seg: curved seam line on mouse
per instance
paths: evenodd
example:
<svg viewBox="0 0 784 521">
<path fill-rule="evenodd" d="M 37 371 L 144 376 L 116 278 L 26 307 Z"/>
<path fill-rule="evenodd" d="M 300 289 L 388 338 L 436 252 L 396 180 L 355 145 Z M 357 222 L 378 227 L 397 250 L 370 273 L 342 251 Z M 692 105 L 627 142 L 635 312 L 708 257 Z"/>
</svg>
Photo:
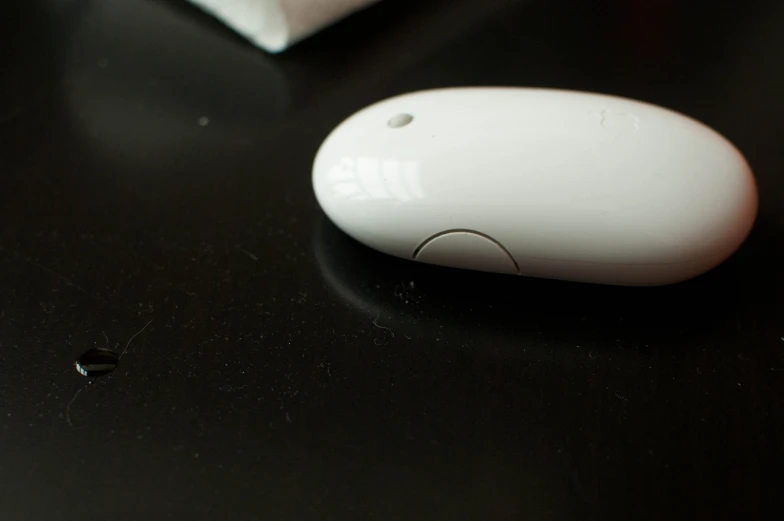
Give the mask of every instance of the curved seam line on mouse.
<svg viewBox="0 0 784 521">
<path fill-rule="evenodd" d="M 551 261 L 567 263 L 596 264 L 611 264 L 615 266 L 652 267 L 656 267 L 678 265 L 682 263 L 678 261 L 666 262 L 631 262 L 609 263 L 602 261 L 598 261 L 567 259 L 544 257 L 524 257 L 523 260 L 540 261 Z M 429 237 L 419 244 L 414 251 L 412 258 L 415 260 L 423 248 L 431 241 L 442 236 L 452 233 L 469 233 L 480 236 L 492 242 L 508 255 L 517 270 L 517 274 L 521 274 L 517 261 L 503 245 L 490 236 L 475 230 L 467 229 L 452 229 L 437 233 Z"/>
<path fill-rule="evenodd" d="M 437 233 L 427 238 L 414 250 L 412 259 L 416 260 L 421 251 L 427 244 L 440 237 L 454 233 L 467 233 L 479 236 L 490 241 L 505 253 L 512 262 L 518 275 L 520 274 L 520 269 L 515 259 L 505 247 L 491 236 L 471 229 L 452 229 Z"/>
</svg>

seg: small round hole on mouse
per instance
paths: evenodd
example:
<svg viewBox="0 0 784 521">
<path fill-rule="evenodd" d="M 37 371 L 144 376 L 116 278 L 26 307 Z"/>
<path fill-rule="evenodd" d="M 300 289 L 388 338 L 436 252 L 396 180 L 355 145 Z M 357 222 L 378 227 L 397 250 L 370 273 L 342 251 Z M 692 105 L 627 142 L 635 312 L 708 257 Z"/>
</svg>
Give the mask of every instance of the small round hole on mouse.
<svg viewBox="0 0 784 521">
<path fill-rule="evenodd" d="M 398 128 L 403 127 L 407 125 L 412 122 L 414 118 L 411 114 L 404 113 L 400 113 L 393 117 L 388 121 L 388 126 L 392 128 Z"/>
</svg>

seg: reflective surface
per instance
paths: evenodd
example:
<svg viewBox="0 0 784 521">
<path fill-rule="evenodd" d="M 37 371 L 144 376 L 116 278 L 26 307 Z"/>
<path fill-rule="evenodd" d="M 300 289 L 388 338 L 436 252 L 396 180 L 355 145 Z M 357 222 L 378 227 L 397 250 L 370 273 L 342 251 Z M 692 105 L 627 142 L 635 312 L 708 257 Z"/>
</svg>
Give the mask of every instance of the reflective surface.
<svg viewBox="0 0 784 521">
<path fill-rule="evenodd" d="M 360 156 L 355 157 L 345 156 L 333 168 L 329 169 L 325 175 L 324 181 L 329 194 L 338 200 L 365 201 L 381 199 L 387 199 L 402 203 L 425 197 L 422 187 L 419 165 L 417 161 Z"/>
<path fill-rule="evenodd" d="M 784 416 L 784 250 L 784 160 L 780 152 L 784 103 L 784 13 L 780 2 L 745 2 L 719 9 L 709 2 L 492 2 L 386 2 L 272 59 L 177 2 L 138 2 L 138 17 L 118 6 L 123 2 L 52 1 L 16 2 L 1 19 L 4 50 L 0 108 L 0 502 L 3 520 L 166 519 L 754 519 L 781 510 Z M 312 157 L 324 137 L 342 118 L 378 99 L 414 89 L 463 84 L 533 85 L 596 90 L 643 99 L 692 114 L 723 133 L 746 153 L 760 184 L 760 218 L 744 249 L 721 269 L 681 286 L 641 290 L 604 288 L 465 273 L 390 258 L 360 246 L 330 226 L 317 208 L 310 182 Z M 114 371 L 88 384 L 72 362 L 89 348 L 107 346 L 124 355 Z"/>
</svg>

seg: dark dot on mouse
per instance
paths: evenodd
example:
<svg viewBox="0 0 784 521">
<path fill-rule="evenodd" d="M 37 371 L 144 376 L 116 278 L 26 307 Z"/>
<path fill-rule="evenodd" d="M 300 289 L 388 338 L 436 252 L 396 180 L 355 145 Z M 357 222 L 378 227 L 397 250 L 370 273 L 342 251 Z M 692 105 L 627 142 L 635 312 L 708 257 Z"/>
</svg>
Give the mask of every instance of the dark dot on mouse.
<svg viewBox="0 0 784 521">
<path fill-rule="evenodd" d="M 96 377 L 105 375 L 111 372 L 116 368 L 118 361 L 118 357 L 116 353 L 110 349 L 100 348 L 92 348 L 87 351 L 78 358 L 74 363 L 74 365 L 78 372 L 84 376 L 91 377 Z"/>
<path fill-rule="evenodd" d="M 401 113 L 391 118 L 388 122 L 388 126 L 392 128 L 399 128 L 407 125 L 413 121 L 413 116 L 409 114 L 405 113 Z"/>
</svg>

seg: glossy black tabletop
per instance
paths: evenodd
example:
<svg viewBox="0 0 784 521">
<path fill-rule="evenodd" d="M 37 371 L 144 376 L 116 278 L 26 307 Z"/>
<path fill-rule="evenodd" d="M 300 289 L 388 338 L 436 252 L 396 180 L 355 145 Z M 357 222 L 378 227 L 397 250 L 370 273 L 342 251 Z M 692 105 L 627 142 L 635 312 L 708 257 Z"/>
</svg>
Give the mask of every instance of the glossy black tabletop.
<svg viewBox="0 0 784 521">
<path fill-rule="evenodd" d="M 274 57 L 259 50 L 181 1 L 38 0 L 9 3 L 0 19 L 0 268 L 0 520 L 197 519 L 276 520 L 756 519 L 780 516 L 784 499 L 784 6 L 780 1 L 711 2 L 386 0 Z M 760 213 L 752 234 L 737 254 L 717 269 L 690 282 L 662 288 L 619 288 L 474 273 L 425 266 L 375 253 L 347 238 L 323 216 L 312 193 L 312 158 L 328 131 L 355 110 L 394 94 L 425 88 L 466 85 L 541 86 L 595 91 L 641 99 L 681 111 L 717 129 L 744 151 L 760 188 Z M 72 362 L 90 348 L 111 348 L 121 357 L 114 373 L 86 379 Z"/>
</svg>

